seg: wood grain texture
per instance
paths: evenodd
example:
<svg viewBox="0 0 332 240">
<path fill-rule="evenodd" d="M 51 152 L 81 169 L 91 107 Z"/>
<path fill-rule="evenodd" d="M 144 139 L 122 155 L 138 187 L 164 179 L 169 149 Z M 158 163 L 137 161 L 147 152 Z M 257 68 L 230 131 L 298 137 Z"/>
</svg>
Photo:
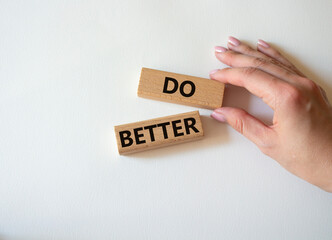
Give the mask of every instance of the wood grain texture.
<svg viewBox="0 0 332 240">
<path fill-rule="evenodd" d="M 114 127 L 118 148 L 119 154 L 123 155 L 146 150 L 192 141 L 202 138 L 204 134 L 200 116 L 198 111 L 191 112 L 174 115 L 143 121 L 127 124 L 116 126 Z"/>
<path fill-rule="evenodd" d="M 137 94 L 140 97 L 169 102 L 187 105 L 204 108 L 213 109 L 221 107 L 224 93 L 224 84 L 214 80 L 203 78 L 174 73 L 146 68 L 142 68 L 141 73 Z"/>
</svg>

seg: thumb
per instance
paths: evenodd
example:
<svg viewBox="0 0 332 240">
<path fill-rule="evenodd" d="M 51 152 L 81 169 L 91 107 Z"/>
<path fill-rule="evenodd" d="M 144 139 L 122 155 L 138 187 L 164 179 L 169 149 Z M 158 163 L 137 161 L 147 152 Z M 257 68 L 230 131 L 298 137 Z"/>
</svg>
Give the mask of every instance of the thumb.
<svg viewBox="0 0 332 240">
<path fill-rule="evenodd" d="M 225 122 L 229 124 L 234 129 L 242 134 L 257 145 L 265 153 L 264 149 L 272 145 L 272 142 L 275 138 L 275 134 L 274 130 L 267 126 L 262 122 L 251 115 L 242 109 L 227 107 L 223 107 L 221 108 L 215 109 L 211 116 L 215 119 L 221 122 Z"/>
</svg>

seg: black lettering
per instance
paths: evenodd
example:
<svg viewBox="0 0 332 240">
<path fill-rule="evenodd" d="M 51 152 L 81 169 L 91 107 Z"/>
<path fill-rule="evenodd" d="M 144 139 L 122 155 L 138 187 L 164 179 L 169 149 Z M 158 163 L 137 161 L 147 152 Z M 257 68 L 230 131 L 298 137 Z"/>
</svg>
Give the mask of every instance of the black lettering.
<svg viewBox="0 0 332 240">
<path fill-rule="evenodd" d="M 196 123 L 196 119 L 191 117 L 189 118 L 185 118 L 184 121 L 185 128 L 186 132 L 186 134 L 190 134 L 190 128 L 196 133 L 200 131 L 194 126 Z M 189 125 L 189 121 L 191 122 Z"/>
<path fill-rule="evenodd" d="M 129 136 L 131 136 L 131 132 L 127 130 L 123 131 L 120 131 L 119 134 L 122 148 L 123 147 L 128 147 L 132 145 L 133 143 L 133 139 Z M 125 143 L 125 140 L 128 140 L 128 143 Z"/>
<path fill-rule="evenodd" d="M 164 139 L 168 139 L 168 136 L 166 126 L 171 124 L 169 123 L 171 122 L 163 122 L 165 123 L 161 123 L 156 126 L 160 127 L 161 126 L 163 131 Z"/>
<path fill-rule="evenodd" d="M 178 88 L 178 83 L 176 79 L 168 77 L 165 77 L 164 87 L 163 89 L 163 93 L 166 93 L 171 94 L 176 92 Z M 174 84 L 174 85 L 173 89 L 169 90 L 168 89 L 168 85 L 169 81 L 173 82 Z"/>
<path fill-rule="evenodd" d="M 172 121 L 172 125 L 174 134 L 175 137 L 182 136 L 185 134 L 182 132 L 179 133 L 178 130 L 182 129 L 182 126 L 176 126 L 176 124 L 181 122 L 181 120 L 174 120 L 176 121 Z"/>
<path fill-rule="evenodd" d="M 149 130 L 151 142 L 155 141 L 154 132 L 153 133 L 153 128 L 156 128 L 158 126 L 156 125 L 148 125 L 150 126 L 145 126 L 144 129 L 148 129 Z"/>
<path fill-rule="evenodd" d="M 183 95 L 185 97 L 191 97 L 195 92 L 195 84 L 192 82 L 188 80 L 184 81 L 183 81 L 180 86 L 180 91 L 181 95 Z M 184 90 L 184 88 L 186 84 L 189 84 L 191 87 L 191 91 L 189 93 L 185 93 Z"/>
<path fill-rule="evenodd" d="M 139 128 L 137 128 L 133 129 L 135 137 L 135 139 L 137 146 L 138 144 L 147 143 L 145 142 L 147 141 L 143 140 L 138 139 L 144 136 L 144 134 L 138 134 L 138 131 L 142 131 L 144 129 L 141 127 Z"/>
</svg>

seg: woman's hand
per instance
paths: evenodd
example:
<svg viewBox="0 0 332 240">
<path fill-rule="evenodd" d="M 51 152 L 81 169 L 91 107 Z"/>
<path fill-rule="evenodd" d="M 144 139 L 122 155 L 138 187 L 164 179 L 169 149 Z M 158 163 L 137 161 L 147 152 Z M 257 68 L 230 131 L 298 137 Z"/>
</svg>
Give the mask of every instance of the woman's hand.
<svg viewBox="0 0 332 240">
<path fill-rule="evenodd" d="M 274 110 L 273 125 L 268 126 L 242 109 L 223 107 L 215 110 L 211 115 L 216 120 L 227 123 L 256 144 L 262 152 L 274 159 L 289 171 L 303 179 L 327 191 L 332 192 L 332 108 L 323 89 L 314 82 L 306 77 L 290 62 L 277 51 L 264 41 L 259 39 L 256 50 L 230 36 L 228 43 L 228 49 L 223 47 L 215 47 L 215 55 L 222 62 L 232 67 L 210 71 L 210 78 L 224 83 L 244 87 L 253 94 L 259 97 Z"/>
</svg>

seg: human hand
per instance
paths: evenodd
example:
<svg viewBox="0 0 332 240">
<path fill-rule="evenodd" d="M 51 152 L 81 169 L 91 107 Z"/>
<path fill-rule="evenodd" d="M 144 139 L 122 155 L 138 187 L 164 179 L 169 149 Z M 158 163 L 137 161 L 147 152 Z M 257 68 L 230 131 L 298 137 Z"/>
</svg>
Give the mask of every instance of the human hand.
<svg viewBox="0 0 332 240">
<path fill-rule="evenodd" d="M 314 82 L 306 77 L 288 60 L 266 42 L 259 40 L 257 46 L 257 51 L 233 37 L 229 37 L 228 49 L 223 47 L 215 47 L 215 56 L 222 62 L 232 68 L 217 69 L 210 72 L 210 78 L 228 84 L 244 87 L 253 94 L 259 97 L 274 110 L 273 124 L 269 127 L 242 109 L 227 107 L 215 109 L 211 116 L 218 121 L 225 122 L 257 145 L 262 152 L 274 159 L 287 170 L 301 178 L 327 191 L 332 193 L 332 108 L 323 89 Z"/>
</svg>

